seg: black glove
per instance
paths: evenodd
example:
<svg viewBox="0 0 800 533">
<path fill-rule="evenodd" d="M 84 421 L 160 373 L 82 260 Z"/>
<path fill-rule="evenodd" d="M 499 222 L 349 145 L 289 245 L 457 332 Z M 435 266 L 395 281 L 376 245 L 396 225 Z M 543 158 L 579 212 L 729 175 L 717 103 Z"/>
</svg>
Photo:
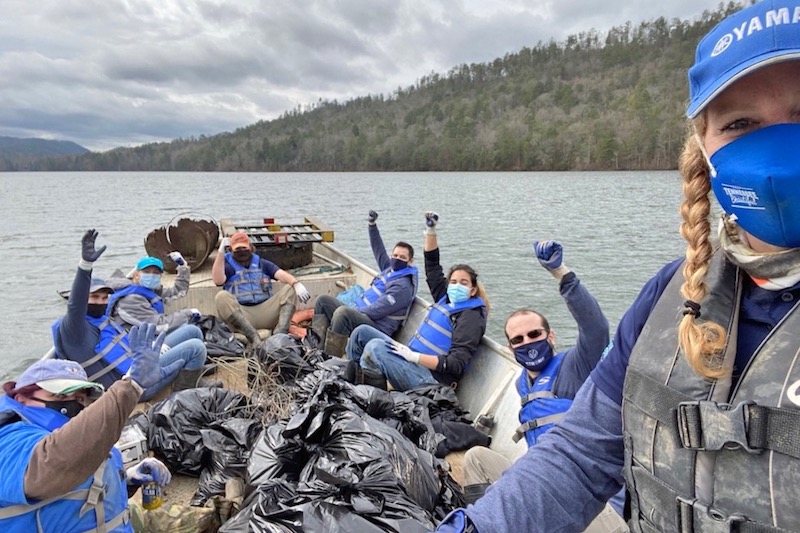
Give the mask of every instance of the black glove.
<svg viewBox="0 0 800 533">
<path fill-rule="evenodd" d="M 95 248 L 95 243 L 98 233 L 94 228 L 86 231 L 82 239 L 82 260 L 91 263 L 95 262 L 102 254 L 107 249 L 105 245 L 98 249 Z"/>
<path fill-rule="evenodd" d="M 374 210 L 370 210 L 368 214 L 368 218 L 367 219 L 370 224 L 375 224 L 378 217 L 378 213 Z"/>
</svg>

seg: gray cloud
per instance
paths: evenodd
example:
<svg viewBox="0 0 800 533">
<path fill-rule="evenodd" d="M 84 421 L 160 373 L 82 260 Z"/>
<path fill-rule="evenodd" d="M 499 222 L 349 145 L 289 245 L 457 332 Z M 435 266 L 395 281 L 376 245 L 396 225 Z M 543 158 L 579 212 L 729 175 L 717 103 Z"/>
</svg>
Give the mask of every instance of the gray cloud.
<svg viewBox="0 0 800 533">
<path fill-rule="evenodd" d="M 562 0 L 556 1 L 490 0 L 299 0 L 290 2 L 202 0 L 80 0 L 5 0 L 0 27 L 0 75 L 5 82 L 0 89 L 0 135 L 68 139 L 95 150 L 223 132 L 281 115 L 284 111 L 322 99 L 344 100 L 368 94 L 390 93 L 399 86 L 405 87 L 433 71 L 443 73 L 460 64 L 490 61 L 541 41 L 562 40 L 569 34 L 656 18 L 695 18 L 705 9 L 716 9 L 717 0 L 673 0 L 667 4 L 641 0 Z"/>
</svg>

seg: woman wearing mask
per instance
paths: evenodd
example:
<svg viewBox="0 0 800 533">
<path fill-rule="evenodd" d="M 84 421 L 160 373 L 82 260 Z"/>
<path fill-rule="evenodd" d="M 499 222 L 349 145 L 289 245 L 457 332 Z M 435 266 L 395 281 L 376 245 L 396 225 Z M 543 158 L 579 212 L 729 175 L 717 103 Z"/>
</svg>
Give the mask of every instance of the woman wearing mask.
<svg viewBox="0 0 800 533">
<path fill-rule="evenodd" d="M 351 363 L 348 379 L 356 383 L 365 383 L 385 389 L 387 379 L 394 389 L 402 391 L 420 386 L 440 383 L 455 386 L 476 353 L 486 327 L 489 305 L 485 292 L 477 280 L 477 274 L 470 266 L 462 264 L 452 266 L 446 278 L 439 261 L 439 251 L 435 228 L 439 218 L 436 213 L 427 211 L 424 252 L 426 279 L 432 296 L 436 300 L 408 345 L 403 345 L 372 327 L 365 325 L 357 327 L 350 336 L 346 351 Z"/>
<path fill-rule="evenodd" d="M 800 0 L 763 0 L 724 19 L 698 45 L 695 64 L 689 71 L 690 102 L 687 114 L 692 124 L 680 161 L 684 195 L 681 232 L 687 243 L 686 257 L 666 266 L 648 282 L 621 321 L 610 347 L 562 421 L 540 439 L 474 506 L 450 514 L 439 531 L 580 531 L 625 480 L 629 493 L 631 531 L 800 531 L 800 509 L 797 505 L 797 481 L 800 477 L 800 365 L 796 364 L 800 341 L 800 208 Z M 710 222 L 711 190 L 725 212 L 718 226 Z M 720 245 L 709 242 L 716 226 Z"/>
</svg>

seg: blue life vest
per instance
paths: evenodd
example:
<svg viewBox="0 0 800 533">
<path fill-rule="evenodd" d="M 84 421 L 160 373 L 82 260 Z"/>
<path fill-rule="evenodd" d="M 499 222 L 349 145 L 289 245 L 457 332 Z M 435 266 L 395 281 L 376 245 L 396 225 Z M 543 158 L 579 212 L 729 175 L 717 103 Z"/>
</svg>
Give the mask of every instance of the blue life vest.
<svg viewBox="0 0 800 533">
<path fill-rule="evenodd" d="M 392 280 L 406 276 L 411 276 L 415 296 L 417 291 L 418 279 L 418 267 L 408 266 L 398 271 L 385 270 L 376 276 L 369 288 L 366 289 L 359 300 L 356 300 L 356 309 L 362 310 L 376 302 L 386 289 L 386 285 Z M 413 304 L 413 296 L 406 311 L 401 315 L 392 315 L 385 317 L 390 319 L 402 322 L 406 319 Z"/>
<path fill-rule="evenodd" d="M 69 492 L 58 497 L 26 503 L 0 506 L 0 531 L 8 533 L 51 532 L 99 532 L 98 523 L 105 525 L 102 531 L 113 533 L 132 533 L 133 529 L 129 522 L 127 491 L 122 456 L 116 448 L 111 448 L 109 457 L 103 461 L 93 475 Z M 68 418 L 48 408 L 25 406 L 4 395 L 0 400 L 0 444 L 5 460 L 0 469 L 4 475 L 0 483 L 22 487 L 27 464 L 26 460 L 35 446 L 50 433 L 68 422 Z M 17 457 L 8 457 L 12 451 Z M 10 492 L 3 490 L 3 495 Z"/>
<path fill-rule="evenodd" d="M 529 447 L 534 446 L 538 438 L 550 429 L 554 423 L 561 419 L 574 401 L 566 398 L 558 398 L 553 395 L 552 389 L 565 354 L 563 352 L 554 356 L 544 369 L 531 381 L 526 370 L 522 372 L 517 382 L 517 390 L 520 396 L 522 408 L 519 413 L 520 426 L 516 430 L 513 439 L 516 443 L 524 436 Z"/>
<path fill-rule="evenodd" d="M 246 268 L 234 260 L 233 255 L 229 252 L 225 254 L 225 260 L 235 271 L 234 275 L 227 279 L 223 286 L 224 290 L 232 293 L 240 304 L 247 305 L 255 305 L 263 302 L 269 299 L 272 294 L 272 283 L 270 278 L 261 270 L 261 259 L 257 254 L 253 254 L 250 265 Z"/>
<path fill-rule="evenodd" d="M 465 310 L 474 308 L 485 307 L 484 301 L 478 297 L 473 297 L 457 304 L 448 303 L 446 296 L 430 307 L 426 316 L 423 320 L 414 336 L 408 344 L 409 348 L 414 351 L 430 355 L 444 356 L 448 353 L 452 342 L 453 325 L 451 321 L 451 316 Z"/>
<path fill-rule="evenodd" d="M 94 355 L 88 359 L 80 360 L 73 354 L 55 353 L 59 358 L 75 360 L 88 372 L 89 367 L 96 363 L 102 363 L 102 369 L 88 375 L 88 381 L 95 381 L 116 369 L 117 374 L 111 383 L 126 373 L 131 365 L 131 351 L 129 347 L 128 333 L 123 327 L 106 315 L 96 318 L 86 315 L 85 320 L 99 330 L 99 337 L 94 349 Z M 54 342 L 63 317 L 56 320 L 52 326 Z M 104 383 L 110 384 L 106 379 Z"/>
<path fill-rule="evenodd" d="M 152 290 L 137 284 L 131 284 L 111 294 L 109 298 L 107 312 L 108 315 L 113 315 L 112 311 L 119 300 L 123 297 L 130 294 L 137 294 L 142 296 L 147 299 L 152 307 L 157 313 L 162 314 L 164 313 L 164 304 L 160 296 Z"/>
</svg>

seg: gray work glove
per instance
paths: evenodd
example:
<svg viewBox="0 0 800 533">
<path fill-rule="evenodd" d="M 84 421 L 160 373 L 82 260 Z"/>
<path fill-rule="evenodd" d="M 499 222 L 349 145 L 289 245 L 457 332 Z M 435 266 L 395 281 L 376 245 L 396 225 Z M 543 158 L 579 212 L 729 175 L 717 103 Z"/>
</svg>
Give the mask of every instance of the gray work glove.
<svg viewBox="0 0 800 533">
<path fill-rule="evenodd" d="M 427 211 L 425 214 L 426 224 L 426 228 L 423 235 L 427 235 L 436 236 L 436 226 L 439 220 L 439 215 L 435 212 L 431 211 Z"/>
<path fill-rule="evenodd" d="M 173 251 L 168 254 L 171 260 L 178 266 L 182 266 L 186 265 L 186 262 L 184 258 L 181 253 L 177 251 Z"/>
<path fill-rule="evenodd" d="M 376 223 L 378 217 L 378 213 L 374 210 L 370 210 L 367 218 L 368 222 L 372 225 Z"/>
<path fill-rule="evenodd" d="M 95 244 L 98 233 L 94 228 L 86 231 L 82 238 L 81 260 L 78 265 L 84 270 L 92 270 L 92 263 L 98 259 L 106 249 L 105 245 L 96 250 Z"/>
</svg>

